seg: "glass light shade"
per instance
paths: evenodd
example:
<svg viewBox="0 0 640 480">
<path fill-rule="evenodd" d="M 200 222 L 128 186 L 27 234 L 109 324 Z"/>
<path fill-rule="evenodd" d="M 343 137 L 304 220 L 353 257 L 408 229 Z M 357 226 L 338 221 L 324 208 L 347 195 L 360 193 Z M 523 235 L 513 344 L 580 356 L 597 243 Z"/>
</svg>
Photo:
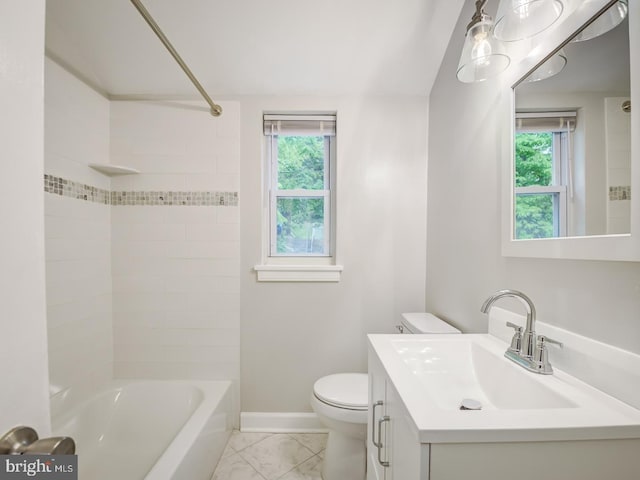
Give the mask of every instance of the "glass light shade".
<svg viewBox="0 0 640 480">
<path fill-rule="evenodd" d="M 479 82 L 498 75 L 504 71 L 510 64 L 510 59 L 504 52 L 503 46 L 492 36 L 492 29 L 493 25 L 490 19 L 486 19 L 475 24 L 467 31 L 463 48 L 457 72 L 457 79 L 465 83 Z"/>
<path fill-rule="evenodd" d="M 562 49 L 550 58 L 543 64 L 541 65 L 525 79 L 525 83 L 535 82 L 549 78 L 559 73 L 564 68 L 567 63 L 567 58 L 565 53 Z"/>
<path fill-rule="evenodd" d="M 501 0 L 499 5 L 495 24 L 494 35 L 500 40 L 508 42 L 521 40 L 532 37 L 548 28 L 557 21 L 563 11 L 564 6 L 562 0 Z"/>
<path fill-rule="evenodd" d="M 573 39 L 572 42 L 578 42 L 591 39 L 603 34 L 614 28 L 622 22 L 628 13 L 628 0 L 620 0 L 613 5 L 603 14 L 599 17 L 590 25 Z"/>
</svg>

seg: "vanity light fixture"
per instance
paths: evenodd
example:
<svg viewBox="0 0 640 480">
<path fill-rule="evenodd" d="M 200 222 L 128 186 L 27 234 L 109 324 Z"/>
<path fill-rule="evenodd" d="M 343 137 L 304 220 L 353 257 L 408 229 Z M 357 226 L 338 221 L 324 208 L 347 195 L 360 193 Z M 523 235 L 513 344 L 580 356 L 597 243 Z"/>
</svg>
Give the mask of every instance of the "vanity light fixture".
<svg viewBox="0 0 640 480">
<path fill-rule="evenodd" d="M 585 29 L 573 38 L 572 42 L 578 42 L 591 39 L 601 35 L 611 30 L 620 24 L 625 18 L 628 12 L 628 0 L 619 0 Z"/>
<path fill-rule="evenodd" d="M 532 37 L 537 34 L 545 30 L 555 23 L 562 14 L 564 7 L 563 1 L 559 0 L 501 0 L 497 11 L 494 34 L 497 39 L 507 42 L 516 41 Z"/>
<path fill-rule="evenodd" d="M 502 44 L 493 37 L 493 19 L 482 10 L 487 0 L 477 0 L 475 3 L 476 9 L 471 21 L 468 25 L 461 56 L 457 71 L 457 79 L 465 83 L 479 82 L 498 75 L 504 71 L 510 65 L 510 58 L 504 51 Z"/>
<path fill-rule="evenodd" d="M 563 49 L 562 49 L 541 65 L 524 80 L 525 83 L 535 82 L 549 78 L 559 73 L 567 65 L 567 57 Z"/>
</svg>

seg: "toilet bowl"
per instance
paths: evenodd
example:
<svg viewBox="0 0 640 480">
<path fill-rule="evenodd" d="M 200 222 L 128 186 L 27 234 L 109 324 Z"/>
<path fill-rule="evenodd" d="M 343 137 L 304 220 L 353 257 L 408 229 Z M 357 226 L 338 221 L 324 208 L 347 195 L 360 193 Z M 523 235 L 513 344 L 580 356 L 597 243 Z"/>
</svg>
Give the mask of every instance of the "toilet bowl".
<svg viewBox="0 0 640 480">
<path fill-rule="evenodd" d="M 341 373 L 325 376 L 315 382 L 311 399 L 311 405 L 319 419 L 329 430 L 322 471 L 322 480 L 364 480 L 365 476 L 366 452 L 365 444 L 368 404 L 368 378 L 366 373 Z"/>
<path fill-rule="evenodd" d="M 311 398 L 311 405 L 318 418 L 329 430 L 322 471 L 322 480 L 364 480 L 366 473 L 366 435 L 368 408 L 368 375 L 363 373 L 340 373 L 323 377 L 315 382 Z M 406 333 L 461 333 L 459 330 L 430 313 L 408 313 L 402 315 L 402 331 Z"/>
</svg>

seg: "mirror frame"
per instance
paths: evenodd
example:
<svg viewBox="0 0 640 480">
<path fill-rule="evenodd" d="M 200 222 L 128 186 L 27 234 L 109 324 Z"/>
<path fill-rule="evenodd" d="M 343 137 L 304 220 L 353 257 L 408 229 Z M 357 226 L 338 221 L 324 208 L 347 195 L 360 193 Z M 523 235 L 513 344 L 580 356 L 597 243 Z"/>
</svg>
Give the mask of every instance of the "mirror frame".
<svg viewBox="0 0 640 480">
<path fill-rule="evenodd" d="M 558 51 L 603 12 L 618 0 L 591 0 L 582 3 L 580 7 L 566 15 L 565 19 L 551 32 L 528 49 L 533 52 L 520 60 L 505 83 L 504 93 L 501 107 L 505 113 L 505 118 L 509 118 L 509 125 L 502 139 L 502 189 L 501 200 L 502 210 L 502 255 L 508 257 L 524 257 L 591 260 L 628 261 L 640 261 L 640 117 L 638 109 L 640 105 L 640 88 L 633 88 L 640 85 L 640 27 L 640 2 L 630 1 L 628 14 L 630 50 L 630 67 L 631 103 L 637 105 L 631 112 L 631 181 L 632 189 L 631 202 L 631 229 L 629 234 L 603 235 L 526 240 L 513 240 L 514 196 L 514 157 L 513 140 L 515 132 L 515 87 L 541 64 Z"/>
</svg>

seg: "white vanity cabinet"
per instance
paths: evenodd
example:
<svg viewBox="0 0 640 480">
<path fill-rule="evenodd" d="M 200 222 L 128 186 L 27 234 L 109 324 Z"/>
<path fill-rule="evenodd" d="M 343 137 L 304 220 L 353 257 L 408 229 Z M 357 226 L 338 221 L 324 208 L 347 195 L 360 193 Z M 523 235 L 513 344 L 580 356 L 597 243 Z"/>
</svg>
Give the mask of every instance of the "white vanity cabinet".
<svg viewBox="0 0 640 480">
<path fill-rule="evenodd" d="M 428 480 L 429 444 L 420 444 L 418 432 L 406 408 L 376 355 L 369 351 L 369 415 L 367 433 L 367 480 Z"/>
<path fill-rule="evenodd" d="M 513 480 L 515 474 L 519 480 L 538 480 L 542 478 L 557 480 L 639 480 L 640 473 L 640 411 L 557 370 L 553 376 L 530 373 L 504 358 L 505 343 L 490 335 L 369 335 L 369 402 L 367 440 L 367 480 Z M 464 393 L 471 390 L 479 396 L 483 391 L 478 384 L 492 395 L 484 398 L 482 411 L 465 411 L 455 406 Z"/>
</svg>

